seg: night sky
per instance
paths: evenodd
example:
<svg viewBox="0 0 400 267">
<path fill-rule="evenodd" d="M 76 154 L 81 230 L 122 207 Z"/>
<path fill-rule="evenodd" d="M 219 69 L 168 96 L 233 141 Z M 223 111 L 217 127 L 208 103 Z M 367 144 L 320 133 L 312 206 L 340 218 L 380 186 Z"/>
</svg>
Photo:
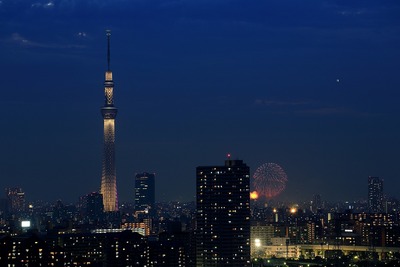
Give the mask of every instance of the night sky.
<svg viewBox="0 0 400 267">
<path fill-rule="evenodd" d="M 117 178 L 120 201 L 133 201 L 134 173 L 145 171 L 156 173 L 157 201 L 174 200 L 187 201 L 195 199 L 195 166 L 222 165 L 228 152 L 247 163 L 253 172 L 264 162 L 276 162 L 286 170 L 289 182 L 280 200 L 309 200 L 317 192 L 326 200 L 355 200 L 367 197 L 367 176 L 379 176 L 384 179 L 384 192 L 391 196 L 399 197 L 400 177 L 399 153 L 400 149 L 400 2 L 396 0 L 251 0 L 56 0 L 52 1 L 0 0 L 0 72 L 2 109 L 0 139 L 0 188 L 19 186 L 23 188 L 28 200 L 42 199 L 52 201 L 59 199 L 74 202 L 83 195 L 100 189 L 103 125 L 100 109 L 104 102 L 104 72 L 106 68 L 106 28 L 111 30 L 111 63 L 115 84 L 115 104 L 119 110 L 116 122 Z"/>
</svg>

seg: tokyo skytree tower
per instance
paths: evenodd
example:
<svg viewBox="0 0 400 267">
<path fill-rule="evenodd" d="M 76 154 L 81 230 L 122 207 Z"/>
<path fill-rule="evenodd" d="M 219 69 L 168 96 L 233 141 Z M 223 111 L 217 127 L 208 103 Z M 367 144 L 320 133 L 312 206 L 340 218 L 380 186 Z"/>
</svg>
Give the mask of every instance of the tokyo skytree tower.
<svg viewBox="0 0 400 267">
<path fill-rule="evenodd" d="M 111 33 L 108 29 L 106 32 L 107 38 L 107 70 L 105 74 L 104 90 L 105 94 L 105 103 L 101 110 L 104 122 L 104 144 L 102 168 L 101 193 L 103 197 L 104 209 L 107 212 L 118 211 L 118 200 L 116 178 L 115 155 L 115 120 L 117 113 L 117 108 L 114 107 L 113 92 L 114 84 L 112 76 L 112 72 L 110 69 L 110 39 Z"/>
</svg>

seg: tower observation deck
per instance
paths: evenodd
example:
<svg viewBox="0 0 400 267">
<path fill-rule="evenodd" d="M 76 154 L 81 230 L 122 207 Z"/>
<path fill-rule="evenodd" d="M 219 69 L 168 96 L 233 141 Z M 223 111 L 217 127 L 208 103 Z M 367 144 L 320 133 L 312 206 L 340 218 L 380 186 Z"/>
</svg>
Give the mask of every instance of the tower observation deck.
<svg viewBox="0 0 400 267">
<path fill-rule="evenodd" d="M 111 32 L 107 30 L 106 32 L 107 38 L 107 70 L 105 73 L 105 80 L 104 85 L 105 101 L 104 105 L 101 109 L 101 113 L 104 121 L 104 143 L 103 154 L 102 169 L 101 190 L 100 190 L 103 197 L 104 211 L 109 212 L 118 211 L 118 201 L 116 177 L 115 156 L 115 120 L 117 113 L 117 109 L 114 105 L 113 93 L 114 87 L 112 72 L 110 69 L 110 40 Z"/>
</svg>

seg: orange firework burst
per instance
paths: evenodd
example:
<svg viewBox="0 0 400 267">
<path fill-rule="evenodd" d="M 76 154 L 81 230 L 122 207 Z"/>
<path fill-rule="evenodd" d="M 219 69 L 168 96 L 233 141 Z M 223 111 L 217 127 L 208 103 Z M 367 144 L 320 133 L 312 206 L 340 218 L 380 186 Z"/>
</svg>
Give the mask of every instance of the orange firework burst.
<svg viewBox="0 0 400 267">
<path fill-rule="evenodd" d="M 258 199 L 258 195 L 257 191 L 254 191 L 250 193 L 250 199 L 254 200 Z"/>
<path fill-rule="evenodd" d="M 252 180 L 253 187 L 257 192 L 259 197 L 265 197 L 270 199 L 278 195 L 285 189 L 288 179 L 286 174 L 282 167 L 275 163 L 267 163 L 260 166 L 256 171 L 253 176 L 253 182 Z"/>
</svg>

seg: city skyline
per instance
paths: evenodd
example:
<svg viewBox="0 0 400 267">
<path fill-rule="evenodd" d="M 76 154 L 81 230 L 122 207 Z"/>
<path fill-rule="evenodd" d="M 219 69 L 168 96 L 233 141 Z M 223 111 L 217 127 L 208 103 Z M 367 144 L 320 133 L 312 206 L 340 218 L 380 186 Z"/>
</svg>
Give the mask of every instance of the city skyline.
<svg viewBox="0 0 400 267">
<path fill-rule="evenodd" d="M 367 199 L 366 181 L 369 176 L 378 176 L 385 180 L 385 194 L 396 197 L 400 167 L 397 163 L 400 129 L 400 111 L 398 103 L 400 83 L 398 77 L 400 19 L 397 15 L 400 7 L 396 1 L 374 2 L 312 1 L 305 4 L 287 0 L 277 3 L 261 1 L 249 3 L 241 1 L 191 2 L 156 1 L 151 3 L 100 0 L 85 4 L 65 1 L 40 2 L 2 0 L 0 4 L 0 40 L 3 93 L 2 104 L 7 115 L 1 118 L 4 129 L 1 133 L 2 157 L 0 187 L 22 187 L 28 200 L 37 199 L 77 201 L 79 197 L 98 190 L 101 165 L 102 123 L 98 115 L 102 90 L 104 64 L 104 29 L 113 30 L 113 69 L 118 90 L 116 101 L 121 112 L 118 125 L 117 162 L 119 195 L 122 201 L 134 201 L 134 174 L 145 171 L 157 174 L 156 200 L 195 200 L 195 166 L 214 164 L 228 152 L 235 158 L 243 159 L 253 171 L 265 162 L 275 162 L 282 166 L 288 176 L 287 188 L 280 197 L 288 200 L 311 199 L 316 193 L 326 200 Z"/>
</svg>

